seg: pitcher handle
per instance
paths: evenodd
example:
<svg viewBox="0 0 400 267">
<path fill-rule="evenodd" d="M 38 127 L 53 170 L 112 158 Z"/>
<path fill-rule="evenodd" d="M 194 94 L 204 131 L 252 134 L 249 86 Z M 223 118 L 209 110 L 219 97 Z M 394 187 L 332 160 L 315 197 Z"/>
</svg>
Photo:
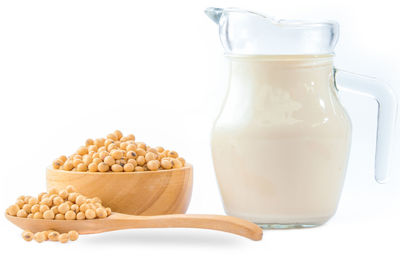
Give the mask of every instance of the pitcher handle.
<svg viewBox="0 0 400 267">
<path fill-rule="evenodd" d="M 335 69 L 335 84 L 337 89 L 349 92 L 356 93 L 372 97 L 377 101 L 378 106 L 377 127 L 376 142 L 375 165 L 375 180 L 379 183 L 384 183 L 390 175 L 390 156 L 392 151 L 396 120 L 397 110 L 397 99 L 392 89 L 385 83 L 374 78 L 356 74 L 341 70 Z"/>
</svg>

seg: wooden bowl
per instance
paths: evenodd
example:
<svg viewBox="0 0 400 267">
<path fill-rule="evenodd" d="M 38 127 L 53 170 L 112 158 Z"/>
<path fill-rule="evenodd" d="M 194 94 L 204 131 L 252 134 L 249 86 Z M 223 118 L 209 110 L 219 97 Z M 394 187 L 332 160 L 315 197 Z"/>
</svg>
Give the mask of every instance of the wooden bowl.
<svg viewBox="0 0 400 267">
<path fill-rule="evenodd" d="M 77 172 L 58 170 L 48 167 L 46 173 L 47 189 L 53 188 L 62 189 L 69 185 L 72 185 L 82 194 L 89 197 L 98 197 L 103 201 L 103 205 L 110 208 L 116 212 L 137 215 L 184 214 L 187 209 L 191 198 L 193 179 L 193 170 L 192 165 L 186 164 L 183 168 L 168 170 L 137 172 L 107 172 L 103 173 L 97 172 Z"/>
</svg>

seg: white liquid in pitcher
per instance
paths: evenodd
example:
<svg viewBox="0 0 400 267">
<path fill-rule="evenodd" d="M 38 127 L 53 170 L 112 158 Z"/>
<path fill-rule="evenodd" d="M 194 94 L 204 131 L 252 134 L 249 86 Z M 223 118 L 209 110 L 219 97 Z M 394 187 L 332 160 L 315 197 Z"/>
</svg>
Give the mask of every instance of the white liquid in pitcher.
<svg viewBox="0 0 400 267">
<path fill-rule="evenodd" d="M 349 120 L 338 100 L 333 83 L 332 55 L 321 56 L 232 56 L 229 91 L 222 110 L 215 124 L 212 135 L 212 150 L 215 170 L 225 209 L 228 215 L 237 216 L 263 225 L 278 225 L 311 226 L 323 224 L 335 213 L 343 184 L 348 158 L 351 128 Z"/>
</svg>

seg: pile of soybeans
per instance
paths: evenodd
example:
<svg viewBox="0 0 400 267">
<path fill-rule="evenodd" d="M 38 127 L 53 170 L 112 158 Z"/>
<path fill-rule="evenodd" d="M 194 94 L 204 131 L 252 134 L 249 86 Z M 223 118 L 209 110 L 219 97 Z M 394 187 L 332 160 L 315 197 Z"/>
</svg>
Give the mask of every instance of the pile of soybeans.
<svg viewBox="0 0 400 267">
<path fill-rule="evenodd" d="M 66 189 L 59 190 L 53 189 L 49 190 L 49 192 L 43 192 L 36 197 L 28 196 L 19 196 L 15 203 L 7 208 L 6 213 L 11 216 L 16 216 L 21 218 L 34 219 L 59 220 L 79 220 L 102 219 L 111 215 L 111 208 L 103 206 L 101 200 L 97 197 L 89 198 L 79 193 L 71 186 L 67 186 Z M 54 241 L 59 241 L 63 243 L 67 242 L 69 240 L 73 241 L 77 239 L 79 235 L 78 232 L 72 230 L 67 233 L 58 233 L 57 231 L 51 230 L 33 233 L 27 229 L 23 232 L 22 237 L 27 241 L 35 240 L 38 242 L 42 242 L 47 240 Z"/>
<path fill-rule="evenodd" d="M 78 148 L 76 152 L 68 157 L 64 155 L 53 161 L 53 168 L 67 171 L 92 172 L 134 172 L 164 170 L 182 168 L 185 164 L 185 159 L 179 156 L 177 152 L 159 147 L 152 148 L 144 143 L 135 141 L 135 137 L 132 133 L 124 137 L 121 131 L 117 130 L 109 134 L 105 138 L 91 139 L 87 139 L 85 145 Z"/>
</svg>

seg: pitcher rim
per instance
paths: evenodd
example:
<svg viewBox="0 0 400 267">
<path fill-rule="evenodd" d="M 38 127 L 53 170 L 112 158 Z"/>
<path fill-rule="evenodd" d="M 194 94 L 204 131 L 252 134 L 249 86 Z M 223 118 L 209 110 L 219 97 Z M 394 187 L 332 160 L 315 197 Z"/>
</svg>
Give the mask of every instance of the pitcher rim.
<svg viewBox="0 0 400 267">
<path fill-rule="evenodd" d="M 251 54 L 253 55 L 242 54 L 224 53 L 224 57 L 235 60 L 243 60 L 266 61 L 299 61 L 297 60 L 306 61 L 327 60 L 331 60 L 334 58 L 335 54 L 336 53 L 317 54 Z"/>
</svg>

